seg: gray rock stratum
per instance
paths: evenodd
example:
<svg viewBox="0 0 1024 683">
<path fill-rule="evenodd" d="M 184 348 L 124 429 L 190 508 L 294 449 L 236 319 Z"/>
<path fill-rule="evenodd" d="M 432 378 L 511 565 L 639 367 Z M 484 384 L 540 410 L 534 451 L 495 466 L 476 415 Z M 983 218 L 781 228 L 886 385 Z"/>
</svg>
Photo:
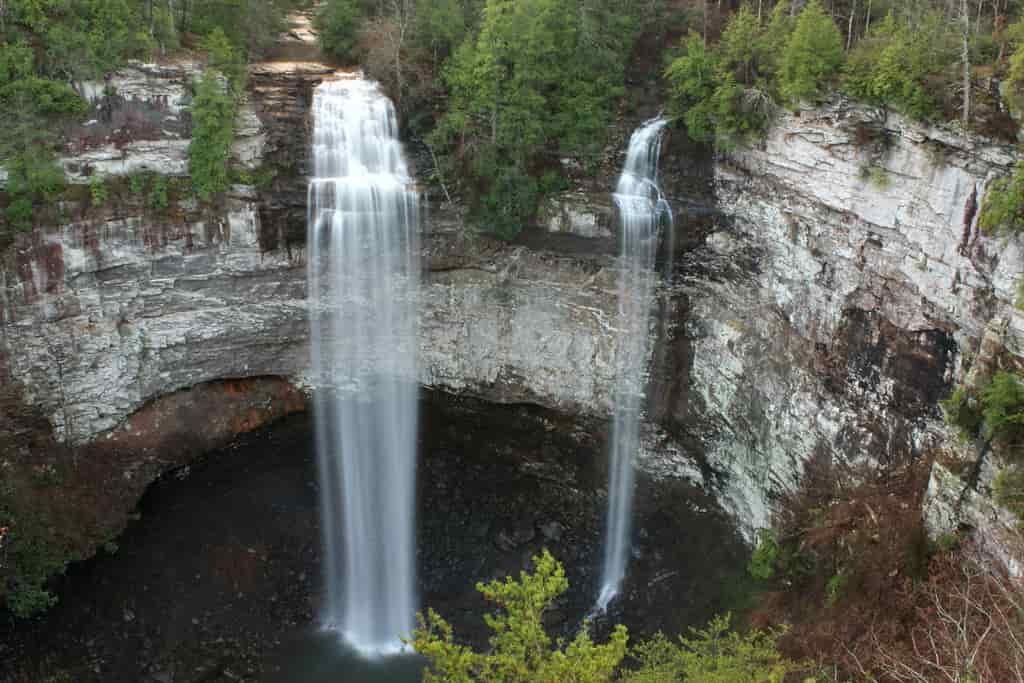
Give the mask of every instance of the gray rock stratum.
<svg viewBox="0 0 1024 683">
<path fill-rule="evenodd" d="M 768 522 L 773 497 L 796 486 L 805 463 L 815 456 L 876 468 L 940 454 L 942 462 L 972 460 L 942 423 L 937 402 L 973 368 L 1019 362 L 1024 348 L 1024 320 L 1014 307 L 1015 286 L 1024 264 L 1019 244 L 979 234 L 976 217 L 988 183 L 1014 163 L 1009 148 L 911 124 L 897 117 L 842 103 L 783 117 L 764 143 L 703 167 L 713 196 L 698 196 L 678 143 L 665 146 L 665 185 L 679 208 L 674 277 L 652 304 L 659 312 L 651 371 L 653 397 L 641 466 L 656 474 L 704 479 L 748 532 Z M 225 379 L 275 377 L 303 387 L 308 363 L 303 219 L 308 109 L 312 87 L 330 71 L 323 64 L 256 65 L 235 156 L 253 169 L 272 164 L 278 172 L 268 189 L 238 186 L 220 206 L 205 209 L 181 198 L 159 215 L 136 203 L 71 213 L 76 218 L 22 235 L 3 256 L 0 273 L 0 434 L 21 429 L 3 423 L 46 424 L 60 443 L 100 442 L 135 424 L 131 417 L 163 397 Z M 608 198 L 573 194 L 552 209 L 549 230 L 577 234 L 545 237 L 541 228 L 520 243 L 500 243 L 468 232 L 456 211 L 432 211 L 422 240 L 424 272 L 420 334 L 423 385 L 494 401 L 531 402 L 598 420 L 609 416 L 616 331 L 616 260 L 607 253 Z M 112 92 L 97 96 L 96 105 L 110 123 L 63 159 L 72 181 L 91 173 L 117 174 L 144 167 L 179 173 L 189 125 L 180 115 L 187 65 L 162 73 L 141 65 L 114 76 Z M 966 504 L 959 478 L 938 464 L 929 513 L 936 529 L 951 525 L 970 507 L 974 520 L 996 518 L 991 506 Z"/>
</svg>

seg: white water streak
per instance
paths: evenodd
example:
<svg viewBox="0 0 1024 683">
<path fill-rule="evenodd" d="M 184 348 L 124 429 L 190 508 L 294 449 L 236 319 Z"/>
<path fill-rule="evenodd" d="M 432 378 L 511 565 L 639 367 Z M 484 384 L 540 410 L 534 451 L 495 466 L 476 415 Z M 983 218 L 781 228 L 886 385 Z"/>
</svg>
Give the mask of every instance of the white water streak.
<svg viewBox="0 0 1024 683">
<path fill-rule="evenodd" d="M 649 320 L 656 275 L 654 268 L 661 224 L 672 219 L 657 183 L 657 168 L 665 120 L 660 118 L 646 123 L 631 136 L 625 167 L 613 196 L 618 212 L 620 228 L 619 326 L 622 331 L 616 359 L 615 411 L 612 432 L 606 528 L 601 589 L 596 609 L 603 611 L 618 592 L 625 576 L 631 547 L 634 486 L 634 460 L 640 448 L 639 426 L 645 398 L 645 369 L 649 353 Z"/>
<path fill-rule="evenodd" d="M 366 655 L 401 651 L 401 637 L 411 633 L 416 608 L 414 514 L 417 417 L 417 366 L 416 303 L 419 275 L 417 242 L 419 197 L 412 185 L 399 142 L 394 107 L 374 83 L 350 75 L 321 84 L 314 93 L 313 176 L 309 189 L 308 248 L 312 370 L 315 384 L 314 411 L 320 482 L 326 592 L 322 621 Z"/>
</svg>

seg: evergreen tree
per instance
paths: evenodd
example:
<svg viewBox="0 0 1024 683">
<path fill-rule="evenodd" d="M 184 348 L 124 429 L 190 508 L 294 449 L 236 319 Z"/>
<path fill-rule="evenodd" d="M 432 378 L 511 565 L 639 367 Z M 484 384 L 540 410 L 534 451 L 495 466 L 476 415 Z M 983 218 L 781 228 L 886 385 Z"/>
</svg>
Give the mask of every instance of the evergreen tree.
<svg viewBox="0 0 1024 683">
<path fill-rule="evenodd" d="M 189 147 L 189 168 L 194 189 L 201 199 L 206 200 L 227 190 L 230 185 L 229 162 L 231 145 L 234 138 L 234 122 L 236 114 L 236 107 L 233 97 L 225 88 L 217 71 L 207 70 L 199 84 L 190 109 L 193 122 L 192 138 Z"/>
<path fill-rule="evenodd" d="M 350 60 L 357 40 L 359 27 L 364 15 L 363 9 L 360 0 L 327 0 L 320 8 L 315 20 L 315 26 L 318 32 L 320 44 L 324 52 L 335 59 L 342 60 Z"/>
<path fill-rule="evenodd" d="M 822 8 L 819 0 L 809 0 L 797 19 L 793 32 L 787 42 L 781 58 L 779 78 L 780 82 L 780 91 L 784 99 L 792 103 L 812 99 L 821 93 L 838 71 L 843 62 L 843 42 L 841 34 L 832 19 Z"/>
<path fill-rule="evenodd" d="M 547 633 L 543 623 L 544 613 L 568 587 L 563 567 L 545 550 L 541 555 L 534 557 L 534 573 L 522 572 L 518 581 L 511 578 L 477 585 L 477 590 L 490 602 L 497 605 L 500 611 L 485 616 L 484 620 L 492 633 L 489 650 L 481 654 L 470 648 L 456 643 L 451 626 L 434 611 L 419 616 L 420 626 L 415 630 L 411 643 L 416 651 L 428 660 L 430 666 L 424 673 L 424 683 L 470 683 L 474 681 L 493 683 L 517 683 L 558 681 L 562 683 L 599 683 L 610 681 L 625 655 L 628 636 L 625 627 L 617 625 L 608 643 L 598 645 L 591 641 L 585 625 L 568 645 L 555 644 Z"/>
</svg>

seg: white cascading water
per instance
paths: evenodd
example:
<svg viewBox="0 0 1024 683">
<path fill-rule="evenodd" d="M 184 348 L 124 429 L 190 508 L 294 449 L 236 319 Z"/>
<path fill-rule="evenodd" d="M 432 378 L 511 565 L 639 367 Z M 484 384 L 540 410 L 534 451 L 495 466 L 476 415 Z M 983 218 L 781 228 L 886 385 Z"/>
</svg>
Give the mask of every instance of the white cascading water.
<svg viewBox="0 0 1024 683">
<path fill-rule="evenodd" d="M 401 637 L 411 634 L 416 609 L 414 516 L 417 418 L 417 321 L 419 196 L 410 178 L 399 141 L 394 107 L 377 85 L 358 76 L 346 75 L 319 85 L 314 94 L 313 176 L 309 185 L 308 270 L 316 445 L 318 451 L 326 590 L 322 619 L 324 627 L 338 631 L 349 644 L 366 655 L 394 653 L 402 649 Z"/>
<path fill-rule="evenodd" d="M 634 459 L 640 447 L 640 418 L 644 406 L 650 313 L 656 277 L 655 262 L 660 230 L 664 222 L 671 222 L 671 212 L 661 193 L 657 180 L 658 161 L 666 120 L 659 118 L 646 123 L 634 132 L 630 141 L 626 163 L 613 196 L 619 218 L 620 232 L 619 325 L 621 335 L 616 358 L 615 412 L 612 429 L 607 514 L 602 579 L 597 609 L 603 612 L 617 594 L 625 576 L 631 545 L 634 483 Z"/>
</svg>

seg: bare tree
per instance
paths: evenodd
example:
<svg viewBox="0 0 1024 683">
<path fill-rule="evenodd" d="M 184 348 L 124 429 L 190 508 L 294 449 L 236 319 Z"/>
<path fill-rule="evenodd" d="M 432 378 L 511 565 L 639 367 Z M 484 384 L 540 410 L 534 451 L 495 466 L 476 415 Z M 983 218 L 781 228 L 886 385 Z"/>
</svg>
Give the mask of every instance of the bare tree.
<svg viewBox="0 0 1024 683">
<path fill-rule="evenodd" d="M 872 636 L 877 654 L 872 666 L 856 661 L 863 675 L 881 674 L 892 680 L 909 683 L 931 683 L 938 680 L 953 683 L 1024 683 L 1024 586 L 1019 578 L 1010 575 L 1003 562 L 972 542 L 955 555 L 948 555 L 934 562 L 929 580 L 914 590 L 917 603 L 916 619 L 909 632 L 909 644 L 896 645 L 873 632 Z"/>
<path fill-rule="evenodd" d="M 968 0 L 961 0 L 962 42 L 962 54 L 961 54 L 963 74 L 962 122 L 965 132 L 969 126 L 971 113 L 971 74 L 970 41 L 971 31 L 970 10 Z"/>
</svg>

